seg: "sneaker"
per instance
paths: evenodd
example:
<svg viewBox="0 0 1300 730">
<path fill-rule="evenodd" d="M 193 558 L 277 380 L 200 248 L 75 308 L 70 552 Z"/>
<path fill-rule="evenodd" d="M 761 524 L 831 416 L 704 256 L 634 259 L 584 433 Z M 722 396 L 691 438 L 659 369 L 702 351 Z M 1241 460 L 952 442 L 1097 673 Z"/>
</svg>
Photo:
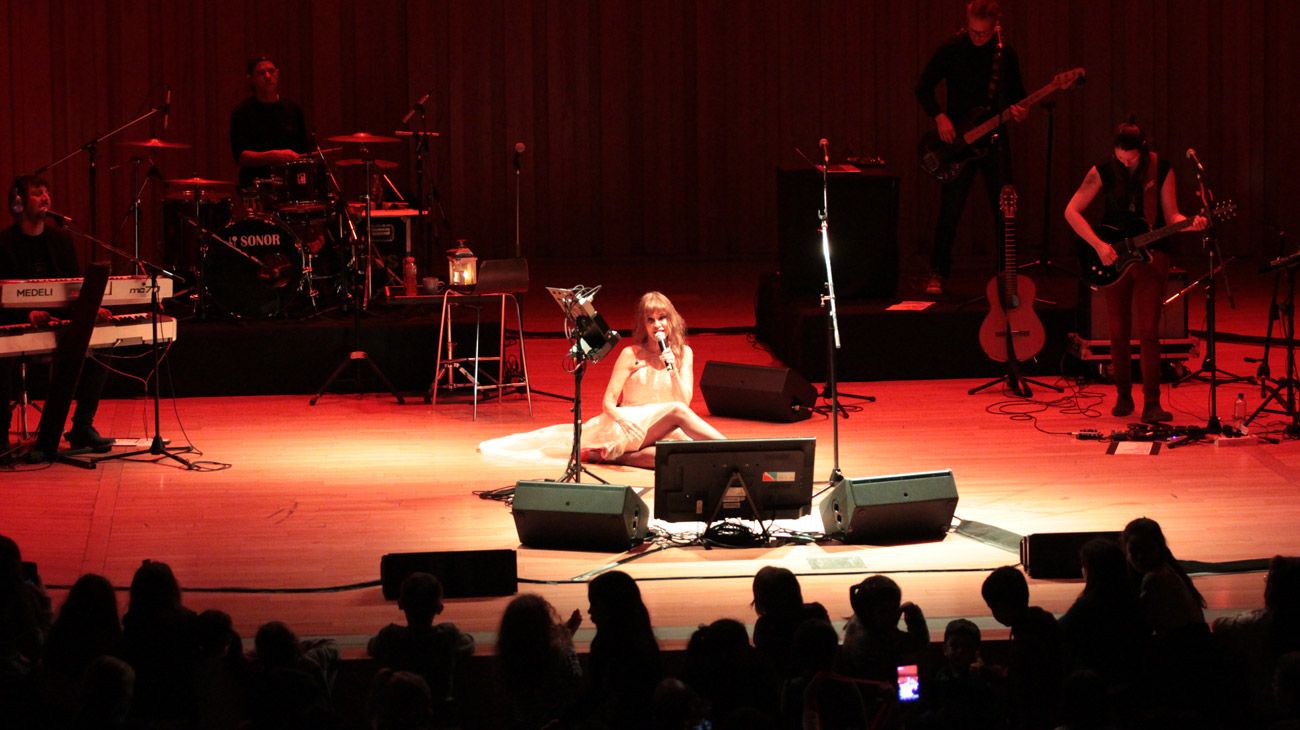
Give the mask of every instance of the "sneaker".
<svg viewBox="0 0 1300 730">
<path fill-rule="evenodd" d="M 923 291 L 928 295 L 939 296 L 943 295 L 943 277 L 938 274 L 930 274 Z"/>
<path fill-rule="evenodd" d="M 1131 395 L 1119 395 L 1111 411 L 1112 416 L 1117 417 L 1125 417 L 1133 413 L 1135 405 Z"/>
<path fill-rule="evenodd" d="M 64 435 L 73 449 L 87 449 L 96 453 L 105 453 L 111 450 L 115 440 L 101 436 L 93 426 L 75 427 Z"/>
<path fill-rule="evenodd" d="M 1159 403 L 1149 403 L 1144 406 L 1142 414 L 1142 421 L 1146 423 L 1156 423 L 1172 421 L 1174 417 L 1172 413 L 1164 410 L 1160 407 Z"/>
</svg>

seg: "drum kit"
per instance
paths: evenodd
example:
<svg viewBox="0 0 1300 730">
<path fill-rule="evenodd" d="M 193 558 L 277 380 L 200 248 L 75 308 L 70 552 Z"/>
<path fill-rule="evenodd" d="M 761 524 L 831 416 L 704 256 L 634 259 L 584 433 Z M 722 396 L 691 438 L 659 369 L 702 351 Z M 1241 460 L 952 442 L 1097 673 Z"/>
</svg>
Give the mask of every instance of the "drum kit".
<svg viewBox="0 0 1300 730">
<path fill-rule="evenodd" d="M 369 212 L 382 200 L 385 186 L 398 191 L 385 173 L 398 163 L 372 156 L 370 145 L 398 143 L 400 139 L 360 132 L 325 138 L 336 147 L 321 148 L 270 168 L 270 174 L 237 191 L 234 181 L 196 177 L 163 180 L 167 188 L 162 201 L 163 265 L 184 274 L 191 284 L 196 316 L 203 318 L 217 312 L 238 318 L 309 316 L 349 303 L 359 294 L 356 306 L 368 306 L 375 268 L 392 283 L 400 283 L 400 276 L 386 265 L 371 244 Z M 366 181 L 360 204 L 347 204 L 332 167 L 363 170 Z M 143 151 L 190 148 L 189 144 L 153 139 L 124 142 Z M 330 163 L 325 155 L 347 149 L 353 155 Z"/>
</svg>

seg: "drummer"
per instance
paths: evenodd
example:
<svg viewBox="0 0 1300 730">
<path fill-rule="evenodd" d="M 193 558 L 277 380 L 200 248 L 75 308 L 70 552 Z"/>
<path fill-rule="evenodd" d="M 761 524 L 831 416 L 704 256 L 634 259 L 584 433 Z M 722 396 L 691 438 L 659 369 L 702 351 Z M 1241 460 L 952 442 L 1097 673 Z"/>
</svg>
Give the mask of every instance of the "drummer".
<svg viewBox="0 0 1300 730">
<path fill-rule="evenodd" d="M 270 177 L 271 166 L 291 161 L 311 150 L 303 111 L 298 104 L 281 96 L 279 92 L 279 70 L 274 60 L 268 55 L 262 54 L 250 58 L 246 67 L 252 95 L 233 110 L 230 121 L 230 134 L 232 154 L 240 169 L 239 188 L 248 188 L 256 179 Z"/>
</svg>

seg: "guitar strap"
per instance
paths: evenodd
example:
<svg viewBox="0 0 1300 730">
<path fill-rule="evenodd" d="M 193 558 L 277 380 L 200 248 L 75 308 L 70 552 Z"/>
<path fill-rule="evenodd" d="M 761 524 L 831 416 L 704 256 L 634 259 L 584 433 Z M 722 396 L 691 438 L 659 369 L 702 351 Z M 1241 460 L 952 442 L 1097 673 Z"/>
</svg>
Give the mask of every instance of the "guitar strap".
<svg viewBox="0 0 1300 730">
<path fill-rule="evenodd" d="M 1159 187 L 1156 180 L 1158 173 L 1158 157 L 1156 152 L 1148 152 L 1148 167 L 1145 181 L 1143 185 L 1143 214 L 1149 230 L 1154 230 L 1159 210 Z"/>
<path fill-rule="evenodd" d="M 989 84 L 987 94 L 990 107 L 996 109 L 1001 106 L 999 102 L 1000 70 L 1003 51 L 1003 42 L 1000 24 L 995 26 L 996 44 L 991 64 Z"/>
</svg>

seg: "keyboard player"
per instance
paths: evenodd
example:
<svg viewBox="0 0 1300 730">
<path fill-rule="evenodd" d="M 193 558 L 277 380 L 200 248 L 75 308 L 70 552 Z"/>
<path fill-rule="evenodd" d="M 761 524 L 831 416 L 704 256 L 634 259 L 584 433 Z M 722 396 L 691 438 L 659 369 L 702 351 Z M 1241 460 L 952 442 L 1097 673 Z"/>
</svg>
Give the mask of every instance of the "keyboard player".
<svg viewBox="0 0 1300 730">
<path fill-rule="evenodd" d="M 7 195 L 7 203 L 14 220 L 13 224 L 0 232 L 0 279 L 38 279 L 82 276 L 71 235 L 50 223 L 51 193 L 49 183 L 40 177 L 25 175 L 15 179 Z M 108 371 L 93 358 L 87 358 L 82 369 L 75 396 L 76 402 L 71 429 L 64 435 L 73 448 L 107 452 L 114 441 L 100 435 L 93 424 Z M 0 358 L 0 401 L 4 407 L 6 448 L 8 452 L 17 369 L 13 358 Z M 6 324 L 26 322 L 35 327 L 47 327 L 59 313 L 42 310 L 0 310 L 0 316 Z M 113 316 L 109 310 L 100 308 L 99 321 L 109 321 Z"/>
</svg>

